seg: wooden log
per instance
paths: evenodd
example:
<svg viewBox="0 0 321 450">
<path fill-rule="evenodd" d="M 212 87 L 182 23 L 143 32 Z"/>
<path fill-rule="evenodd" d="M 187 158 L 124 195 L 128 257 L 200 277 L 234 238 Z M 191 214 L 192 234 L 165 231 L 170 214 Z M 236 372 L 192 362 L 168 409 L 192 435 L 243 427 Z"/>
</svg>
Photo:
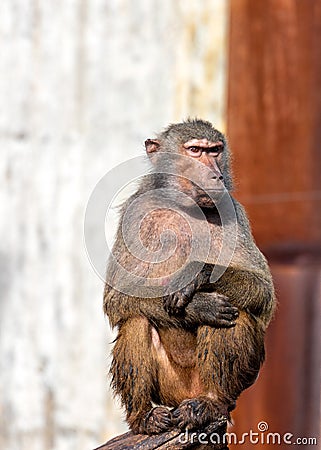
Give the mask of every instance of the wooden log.
<svg viewBox="0 0 321 450">
<path fill-rule="evenodd" d="M 155 449 L 160 450 L 183 450 L 187 449 L 200 450 L 212 449 L 213 450 L 228 450 L 228 447 L 224 441 L 224 435 L 226 431 L 226 421 L 222 421 L 211 425 L 206 430 L 195 432 L 185 433 L 175 430 L 151 436 L 139 434 L 134 435 L 131 431 L 116 437 L 94 450 L 110 450 L 114 449 L 121 450 L 151 450 Z M 210 442 L 215 440 L 219 437 L 217 444 Z"/>
</svg>

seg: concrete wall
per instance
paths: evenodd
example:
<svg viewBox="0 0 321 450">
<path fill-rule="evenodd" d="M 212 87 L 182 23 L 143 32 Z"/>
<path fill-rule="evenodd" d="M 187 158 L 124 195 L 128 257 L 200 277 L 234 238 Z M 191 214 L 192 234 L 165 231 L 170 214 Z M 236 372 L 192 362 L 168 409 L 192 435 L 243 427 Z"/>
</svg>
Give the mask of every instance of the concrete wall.
<svg viewBox="0 0 321 450">
<path fill-rule="evenodd" d="M 224 129 L 225 61 L 227 4 L 225 0 L 184 1 L 128 0 L 2 0 L 0 4 L 0 233 L 0 447 L 9 450 L 69 450 L 73 448 L 88 450 L 125 429 L 120 412 L 111 396 L 106 376 L 112 335 L 102 312 L 102 283 L 90 267 L 83 247 L 83 219 L 87 200 L 98 179 L 118 163 L 143 152 L 142 142 L 170 121 L 179 120 L 189 115 L 207 118 Z"/>
</svg>

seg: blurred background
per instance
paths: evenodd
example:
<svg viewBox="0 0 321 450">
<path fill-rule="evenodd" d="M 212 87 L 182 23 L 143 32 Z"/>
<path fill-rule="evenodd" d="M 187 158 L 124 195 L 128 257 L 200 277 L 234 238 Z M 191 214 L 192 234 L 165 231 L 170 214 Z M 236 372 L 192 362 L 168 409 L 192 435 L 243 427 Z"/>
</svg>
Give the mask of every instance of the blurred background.
<svg viewBox="0 0 321 450">
<path fill-rule="evenodd" d="M 266 421 L 271 432 L 292 433 L 296 438 L 319 437 L 318 445 L 305 444 L 307 448 L 320 448 L 321 209 L 321 2 L 317 0 L 176 0 L 56 0 L 0 0 L 0 231 L 0 447 L 7 450 L 87 450 L 126 430 L 122 414 L 110 391 L 107 376 L 112 335 L 102 311 L 103 284 L 93 271 L 86 257 L 83 241 L 84 213 L 89 196 L 99 179 L 112 168 L 131 157 L 143 154 L 143 142 L 170 122 L 196 116 L 212 121 L 216 127 L 227 133 L 234 156 L 236 195 L 248 211 L 257 242 L 270 261 L 279 301 L 278 311 L 267 336 L 267 361 L 257 383 L 242 395 L 234 415 L 234 433 L 256 431 L 259 421 Z M 263 444 L 252 448 L 269 448 Z"/>
</svg>

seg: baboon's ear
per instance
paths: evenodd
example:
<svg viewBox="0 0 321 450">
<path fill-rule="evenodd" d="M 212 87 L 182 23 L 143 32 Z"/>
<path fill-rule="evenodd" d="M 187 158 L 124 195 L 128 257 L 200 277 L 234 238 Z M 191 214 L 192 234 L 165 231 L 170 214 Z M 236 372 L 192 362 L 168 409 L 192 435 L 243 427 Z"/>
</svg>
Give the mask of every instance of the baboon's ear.
<svg viewBox="0 0 321 450">
<path fill-rule="evenodd" d="M 145 142 L 145 147 L 146 151 L 148 154 L 153 153 L 159 150 L 160 144 L 159 140 L 155 139 L 147 139 Z"/>
</svg>

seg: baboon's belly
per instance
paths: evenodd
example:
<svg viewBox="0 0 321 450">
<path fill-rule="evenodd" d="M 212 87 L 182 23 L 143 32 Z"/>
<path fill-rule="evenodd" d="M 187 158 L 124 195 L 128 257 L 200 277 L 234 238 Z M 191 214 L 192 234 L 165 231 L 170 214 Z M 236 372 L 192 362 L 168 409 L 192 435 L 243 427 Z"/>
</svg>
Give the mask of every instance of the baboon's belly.
<svg viewBox="0 0 321 450">
<path fill-rule="evenodd" d="M 198 368 L 196 362 L 196 334 L 182 330 L 174 329 L 163 329 L 156 331 L 153 327 L 152 332 L 153 349 L 158 363 L 158 375 L 159 395 L 162 403 L 169 406 L 176 406 L 185 399 L 195 397 L 203 393 L 203 389 L 200 381 Z"/>
</svg>

